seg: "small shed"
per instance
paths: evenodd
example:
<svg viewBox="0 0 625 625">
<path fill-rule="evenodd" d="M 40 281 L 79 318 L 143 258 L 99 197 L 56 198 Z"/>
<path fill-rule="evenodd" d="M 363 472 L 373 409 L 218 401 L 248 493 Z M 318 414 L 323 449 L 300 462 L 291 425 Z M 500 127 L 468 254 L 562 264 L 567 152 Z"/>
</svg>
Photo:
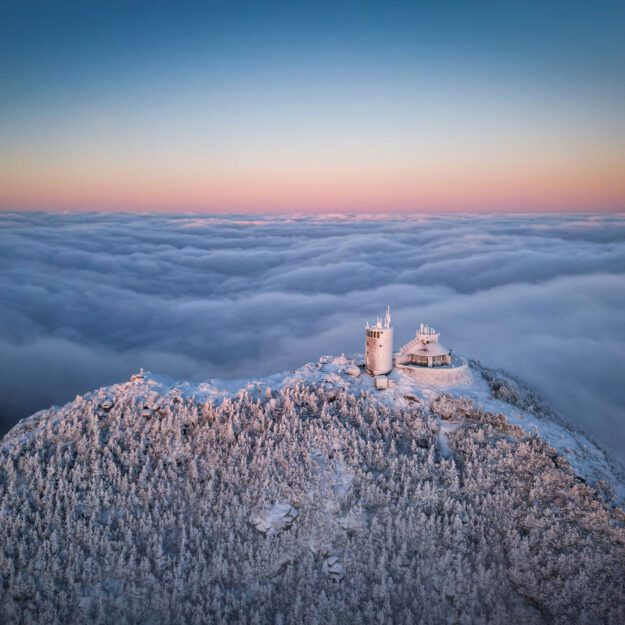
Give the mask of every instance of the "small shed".
<svg viewBox="0 0 625 625">
<path fill-rule="evenodd" d="M 374 383 L 375 387 L 377 390 L 381 390 L 388 389 L 389 387 L 389 379 L 387 376 L 383 375 L 378 375 L 374 377 Z"/>
</svg>

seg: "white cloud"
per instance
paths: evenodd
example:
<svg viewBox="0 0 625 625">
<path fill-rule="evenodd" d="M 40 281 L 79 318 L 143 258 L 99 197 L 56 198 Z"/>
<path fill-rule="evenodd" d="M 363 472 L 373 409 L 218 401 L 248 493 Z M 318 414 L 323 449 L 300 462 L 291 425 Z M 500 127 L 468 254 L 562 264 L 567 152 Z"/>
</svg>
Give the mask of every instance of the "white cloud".
<svg viewBox="0 0 625 625">
<path fill-rule="evenodd" d="M 398 343 L 409 337 L 421 319 L 440 327 L 448 346 L 491 365 L 504 367 L 538 387 L 568 419 L 579 424 L 616 452 L 625 448 L 625 427 L 622 422 L 625 393 L 621 380 L 625 367 L 625 217 L 470 217 L 464 216 L 374 219 L 267 218 L 136 215 L 0 214 L 0 415 L 7 425 L 39 408 L 71 399 L 74 394 L 127 377 L 140 366 L 179 377 L 242 377 L 292 368 L 325 352 L 361 351 L 363 322 L 379 313 L 389 303 L 395 310 Z"/>
</svg>

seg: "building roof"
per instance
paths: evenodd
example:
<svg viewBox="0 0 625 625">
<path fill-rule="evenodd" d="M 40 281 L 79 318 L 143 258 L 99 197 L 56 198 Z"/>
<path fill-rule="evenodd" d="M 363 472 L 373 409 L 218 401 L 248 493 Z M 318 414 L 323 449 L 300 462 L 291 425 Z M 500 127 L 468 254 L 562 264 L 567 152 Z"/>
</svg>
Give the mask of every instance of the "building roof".
<svg viewBox="0 0 625 625">
<path fill-rule="evenodd" d="M 407 355 L 411 354 L 416 355 L 433 357 L 436 356 L 448 355 L 451 351 L 437 342 L 424 343 L 420 342 L 416 342 L 401 353 Z"/>
<path fill-rule="evenodd" d="M 367 322 L 366 327 L 367 330 L 371 329 L 372 330 L 387 330 L 392 329 L 391 321 L 390 306 L 387 309 L 385 316 L 383 321 L 379 316 L 376 320 L 376 323 L 370 327 L 369 322 Z"/>
</svg>

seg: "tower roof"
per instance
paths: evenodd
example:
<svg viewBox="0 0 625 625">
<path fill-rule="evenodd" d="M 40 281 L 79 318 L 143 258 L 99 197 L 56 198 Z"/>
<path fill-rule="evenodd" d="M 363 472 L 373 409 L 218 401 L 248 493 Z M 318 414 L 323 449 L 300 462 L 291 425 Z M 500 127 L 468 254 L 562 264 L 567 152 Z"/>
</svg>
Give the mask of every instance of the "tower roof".
<svg viewBox="0 0 625 625">
<path fill-rule="evenodd" d="M 388 306 L 383 320 L 379 317 L 376 318 L 375 324 L 371 326 L 367 320 L 366 329 L 374 328 L 377 329 L 392 329 L 391 320 L 390 306 Z"/>
</svg>

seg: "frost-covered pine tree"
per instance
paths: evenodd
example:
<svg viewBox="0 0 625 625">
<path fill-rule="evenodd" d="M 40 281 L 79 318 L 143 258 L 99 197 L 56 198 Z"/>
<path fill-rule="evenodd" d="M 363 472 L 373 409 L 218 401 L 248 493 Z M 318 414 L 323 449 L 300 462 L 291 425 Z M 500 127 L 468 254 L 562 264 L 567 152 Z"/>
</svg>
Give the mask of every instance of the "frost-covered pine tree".
<svg viewBox="0 0 625 625">
<path fill-rule="evenodd" d="M 0 463 L 0 622 L 20 624 L 113 623 L 421 623 L 595 623 L 625 623 L 625 514 L 608 500 L 601 488 L 582 481 L 565 458 L 541 439 L 508 422 L 505 416 L 476 407 L 470 399 L 442 394 L 431 402 L 383 402 L 367 391 L 354 392 L 343 375 L 332 371 L 286 383 L 278 390 L 247 390 L 218 403 L 172 391 L 162 397 L 147 383 L 129 382 L 38 414 L 19 425 L 2 440 Z M 492 391 L 532 410 L 543 410 L 540 400 L 485 369 Z M 441 448 L 442 425 L 449 450 Z"/>
</svg>

